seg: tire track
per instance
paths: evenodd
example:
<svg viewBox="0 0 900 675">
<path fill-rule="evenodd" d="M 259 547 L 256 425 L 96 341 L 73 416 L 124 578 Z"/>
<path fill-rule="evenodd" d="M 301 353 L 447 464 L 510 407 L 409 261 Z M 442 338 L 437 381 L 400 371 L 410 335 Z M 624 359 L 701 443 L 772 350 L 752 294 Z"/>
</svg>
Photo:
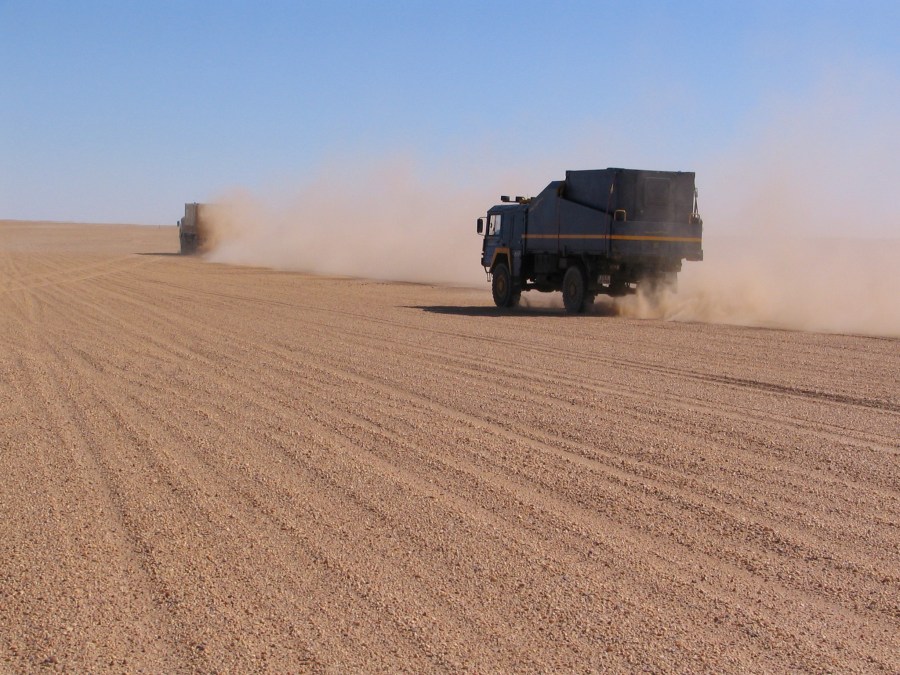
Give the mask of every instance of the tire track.
<svg viewBox="0 0 900 675">
<path fill-rule="evenodd" d="M 471 296 L 459 290 L 329 279 L 212 265 L 175 257 L 140 265 L 119 240 L 97 249 L 105 231 L 72 247 L 0 259 L 0 285 L 32 285 L 0 295 L 0 310 L 13 318 L 0 328 L 0 440 L 19 444 L 22 453 L 0 453 L 0 467 L 15 479 L 13 496 L 0 491 L 0 512 L 7 522 L 38 522 L 42 493 L 53 507 L 47 531 L 14 530 L 15 547 L 0 541 L 0 556 L 55 573 L 26 575 L 0 563 L 0 625 L 0 648 L 13 668 L 35 668 L 52 652 L 63 669 L 88 669 L 95 654 L 119 658 L 116 622 L 88 626 L 78 618 L 68 639 L 61 618 L 134 611 L 144 626 L 133 635 L 149 670 L 162 668 L 158 649 L 171 653 L 168 670 L 669 671 L 897 671 L 900 648 L 900 482 L 896 471 L 898 403 L 890 382 L 900 370 L 895 341 L 608 319 L 571 321 L 555 316 L 434 314 L 413 307 L 441 307 Z M 72 554 L 83 544 L 98 552 L 94 565 L 117 565 L 113 550 L 126 551 L 123 571 L 111 575 L 90 602 L 51 597 L 26 609 L 15 594 L 25 580 L 41 589 L 88 568 Z M 113 605 L 117 579 L 133 579 L 140 601 Z M 94 634 L 94 647 L 76 640 Z"/>
</svg>

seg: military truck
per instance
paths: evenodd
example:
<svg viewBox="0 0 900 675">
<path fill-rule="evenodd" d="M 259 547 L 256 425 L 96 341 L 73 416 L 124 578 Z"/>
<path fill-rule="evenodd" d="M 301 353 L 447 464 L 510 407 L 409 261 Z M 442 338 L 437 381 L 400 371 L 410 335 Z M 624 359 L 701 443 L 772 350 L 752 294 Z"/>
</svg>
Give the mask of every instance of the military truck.
<svg viewBox="0 0 900 675">
<path fill-rule="evenodd" d="M 534 198 L 501 196 L 501 203 L 488 210 L 486 218 L 477 219 L 477 232 L 484 235 L 481 262 L 491 283 L 494 302 L 499 308 L 516 306 L 523 291 L 562 292 L 565 308 L 568 313 L 583 313 L 599 293 L 618 296 L 636 292 L 639 287 L 652 292 L 674 283 L 684 261 L 702 261 L 702 221 L 698 212 L 694 172 L 672 172 L 609 168 L 566 172 L 565 180 L 552 182 Z"/>
<path fill-rule="evenodd" d="M 208 209 L 208 205 L 197 203 L 186 203 L 185 208 L 185 216 L 178 221 L 181 254 L 193 254 L 203 250 L 209 239 L 209 227 L 205 219 L 204 211 Z"/>
</svg>

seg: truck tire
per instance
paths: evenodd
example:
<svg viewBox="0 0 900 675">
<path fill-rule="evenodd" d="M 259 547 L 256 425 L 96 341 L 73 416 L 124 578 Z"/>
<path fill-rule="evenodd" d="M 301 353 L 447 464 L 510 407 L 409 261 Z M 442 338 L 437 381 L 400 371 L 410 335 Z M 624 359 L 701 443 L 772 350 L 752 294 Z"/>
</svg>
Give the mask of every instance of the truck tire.
<svg viewBox="0 0 900 675">
<path fill-rule="evenodd" d="M 586 300 L 586 288 L 585 277 L 580 267 L 576 266 L 570 266 L 564 275 L 562 288 L 564 305 L 567 313 L 574 314 L 579 314 L 585 312 Z"/>
<path fill-rule="evenodd" d="M 499 307 L 504 308 L 515 306 L 518 302 L 520 294 L 514 291 L 508 266 L 501 262 L 494 267 L 492 274 L 492 293 L 495 304 Z"/>
</svg>

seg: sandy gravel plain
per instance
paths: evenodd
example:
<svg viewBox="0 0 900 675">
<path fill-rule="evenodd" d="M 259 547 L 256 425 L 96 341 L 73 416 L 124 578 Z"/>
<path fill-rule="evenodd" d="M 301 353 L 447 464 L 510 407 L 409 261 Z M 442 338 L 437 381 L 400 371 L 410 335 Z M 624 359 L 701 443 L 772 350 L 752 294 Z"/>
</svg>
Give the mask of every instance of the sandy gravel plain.
<svg viewBox="0 0 900 675">
<path fill-rule="evenodd" d="M 900 672 L 900 340 L 592 316 L 567 317 L 557 310 L 495 311 L 487 287 L 476 290 L 331 278 L 222 265 L 178 257 L 176 228 L 0 224 L 0 671 L 131 672 L 458 672 L 646 671 L 658 672 Z"/>
</svg>

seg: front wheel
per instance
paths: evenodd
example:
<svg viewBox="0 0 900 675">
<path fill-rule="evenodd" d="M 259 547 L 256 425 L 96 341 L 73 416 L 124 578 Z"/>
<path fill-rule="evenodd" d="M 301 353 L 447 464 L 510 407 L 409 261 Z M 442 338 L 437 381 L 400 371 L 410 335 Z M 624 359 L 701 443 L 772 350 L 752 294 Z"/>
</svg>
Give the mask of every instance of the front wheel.
<svg viewBox="0 0 900 675">
<path fill-rule="evenodd" d="M 496 306 L 503 308 L 511 307 L 518 303 L 519 296 L 520 294 L 513 291 L 512 283 L 509 268 L 505 263 L 498 263 L 494 269 L 492 275 L 492 294 Z"/>
<path fill-rule="evenodd" d="M 587 295 L 586 292 L 586 286 L 584 274 L 580 268 L 576 266 L 572 266 L 567 269 L 563 279 L 563 299 L 566 312 L 572 314 L 579 314 L 585 311 Z"/>
</svg>

